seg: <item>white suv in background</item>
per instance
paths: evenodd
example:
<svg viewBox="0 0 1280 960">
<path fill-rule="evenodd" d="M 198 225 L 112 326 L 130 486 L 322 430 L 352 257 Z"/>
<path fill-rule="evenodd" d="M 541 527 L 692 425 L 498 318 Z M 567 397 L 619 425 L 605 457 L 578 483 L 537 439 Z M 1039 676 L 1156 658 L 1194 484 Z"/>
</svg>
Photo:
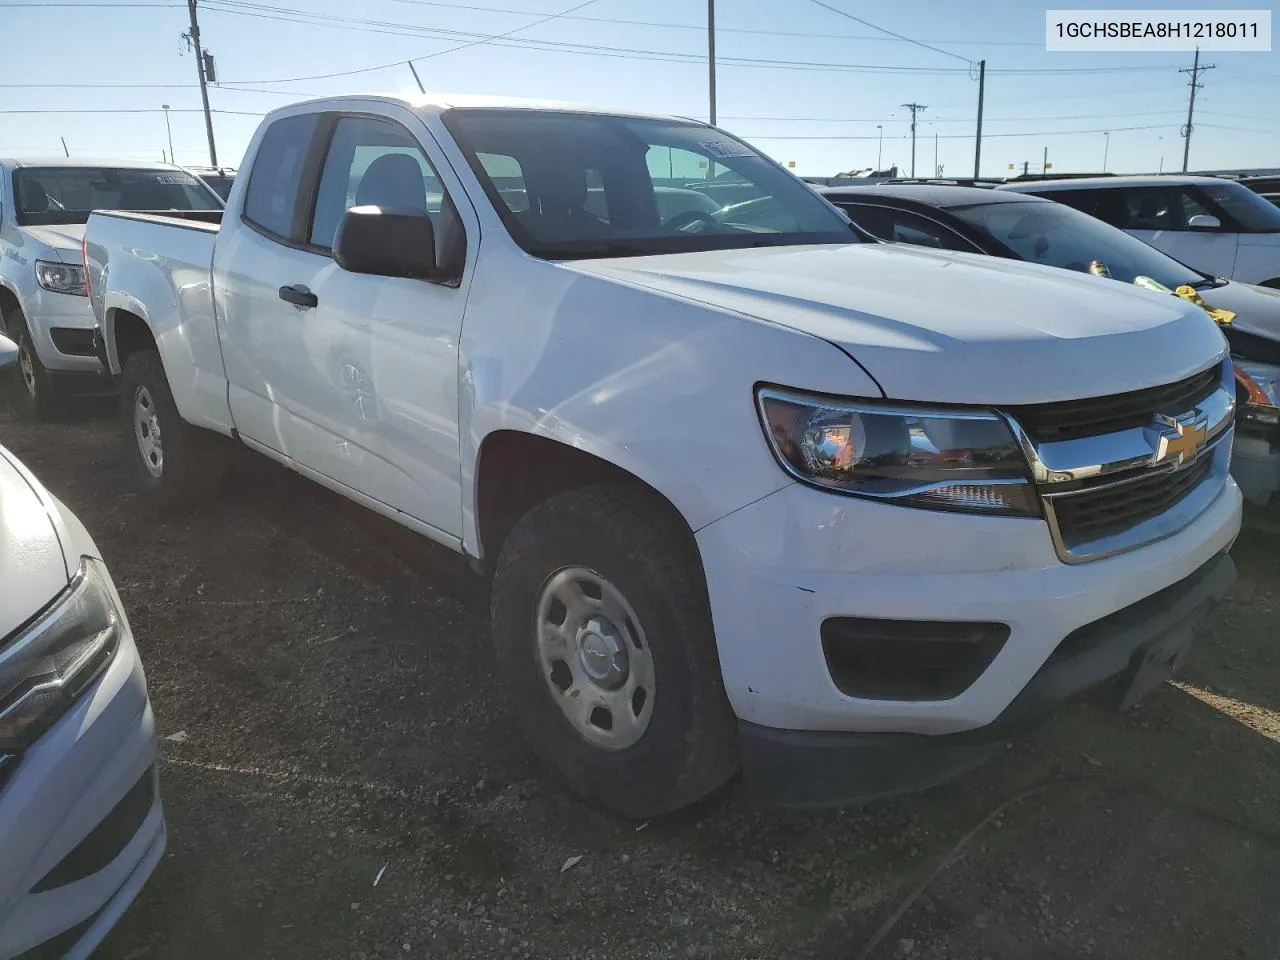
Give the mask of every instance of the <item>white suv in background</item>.
<svg viewBox="0 0 1280 960">
<path fill-rule="evenodd" d="M 1280 209 L 1238 182 L 1212 177 L 1161 175 L 1089 178 L 1004 184 L 997 189 L 1033 194 L 1061 202 L 1122 229 L 1188 265 L 1215 276 L 1280 288 Z"/>
<path fill-rule="evenodd" d="M 0 331 L 17 343 L 20 352 L 14 393 L 15 405 L 27 416 L 44 417 L 54 412 L 61 396 L 76 393 L 106 393 L 112 388 L 94 351 L 95 319 L 87 298 L 82 264 L 81 241 L 90 211 L 103 208 L 155 211 L 221 211 L 222 201 L 199 177 L 178 167 L 159 163 L 56 158 L 52 160 L 0 160 Z"/>
</svg>

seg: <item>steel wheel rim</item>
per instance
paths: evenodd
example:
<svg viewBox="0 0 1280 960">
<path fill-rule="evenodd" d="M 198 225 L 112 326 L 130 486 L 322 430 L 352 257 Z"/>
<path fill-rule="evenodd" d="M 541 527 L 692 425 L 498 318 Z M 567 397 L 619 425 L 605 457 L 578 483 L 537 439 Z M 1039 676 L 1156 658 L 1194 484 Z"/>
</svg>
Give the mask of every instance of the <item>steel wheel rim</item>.
<svg viewBox="0 0 1280 960">
<path fill-rule="evenodd" d="M 37 388 L 34 361 L 32 357 L 29 342 L 25 337 L 20 341 L 19 352 L 19 365 L 24 386 L 31 398 L 37 398 Z"/>
<path fill-rule="evenodd" d="M 135 438 L 144 466 L 152 476 L 158 479 L 163 475 L 163 453 L 160 429 L 154 401 L 148 389 L 144 386 L 138 388 L 135 394 L 134 413 L 133 417 Z"/>
<path fill-rule="evenodd" d="M 651 722 L 655 697 L 654 671 L 651 650 L 638 618 L 620 590 L 600 574 L 582 567 L 562 568 L 546 579 L 539 593 L 535 616 L 536 659 L 550 696 L 576 733 L 593 746 L 612 751 L 628 749 L 642 738 Z"/>
</svg>

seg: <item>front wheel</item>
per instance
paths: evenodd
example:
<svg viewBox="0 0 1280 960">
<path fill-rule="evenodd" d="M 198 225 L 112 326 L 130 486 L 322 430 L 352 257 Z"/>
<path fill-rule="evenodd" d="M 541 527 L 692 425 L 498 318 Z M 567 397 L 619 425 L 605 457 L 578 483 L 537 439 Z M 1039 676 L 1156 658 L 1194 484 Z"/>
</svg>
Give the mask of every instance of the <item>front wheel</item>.
<svg viewBox="0 0 1280 960">
<path fill-rule="evenodd" d="M 619 815 L 641 819 L 676 810 L 705 796 L 733 776 L 737 765 L 735 721 L 723 687 L 702 571 L 691 533 L 648 495 L 627 485 L 607 484 L 571 490 L 539 504 L 518 522 L 500 551 L 493 580 L 491 614 L 500 672 L 505 680 L 517 723 L 539 757 L 583 797 Z"/>
<path fill-rule="evenodd" d="M 19 310 L 6 316 L 6 327 L 18 348 L 18 357 L 11 392 L 14 404 L 22 415 L 29 419 L 47 420 L 56 416 L 60 409 L 60 404 L 51 376 L 41 361 L 30 334 L 25 317 Z"/>
<path fill-rule="evenodd" d="M 186 506 L 210 499 L 218 493 L 226 472 L 227 456 L 225 438 L 186 423 L 177 410 L 159 354 L 149 350 L 129 354 L 122 370 L 120 411 L 126 446 L 133 473 L 143 489 L 167 506 Z"/>
</svg>

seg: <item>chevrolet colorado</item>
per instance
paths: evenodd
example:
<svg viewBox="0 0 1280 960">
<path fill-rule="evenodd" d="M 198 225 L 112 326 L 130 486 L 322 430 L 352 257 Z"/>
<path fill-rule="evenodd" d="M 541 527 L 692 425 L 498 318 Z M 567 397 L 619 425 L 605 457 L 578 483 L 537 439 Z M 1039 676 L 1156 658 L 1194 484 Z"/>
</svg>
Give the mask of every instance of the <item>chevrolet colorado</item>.
<svg viewBox="0 0 1280 960">
<path fill-rule="evenodd" d="M 1203 310 L 1175 298 L 1035 265 L 877 243 L 786 170 L 730 134 L 699 122 L 562 104 L 465 97 L 364 96 L 307 101 L 268 114 L 251 143 L 220 222 L 101 211 L 89 218 L 83 252 L 103 363 L 120 379 L 124 435 L 139 483 L 170 504 L 214 495 L 232 443 L 240 443 L 468 557 L 491 577 L 491 630 L 512 713 L 535 751 L 580 794 L 622 815 L 645 817 L 694 802 L 742 769 L 748 788 L 767 803 L 816 807 L 930 785 L 980 761 L 1035 717 L 1086 691 L 1127 706 L 1164 680 L 1183 658 L 1197 624 L 1235 579 L 1228 551 L 1240 528 L 1240 493 L 1228 473 L 1236 401 L 1227 341 Z M 737 221 L 733 212 L 754 196 L 769 201 L 768 224 Z M 716 200 L 675 209 L 681 191 Z"/>
</svg>

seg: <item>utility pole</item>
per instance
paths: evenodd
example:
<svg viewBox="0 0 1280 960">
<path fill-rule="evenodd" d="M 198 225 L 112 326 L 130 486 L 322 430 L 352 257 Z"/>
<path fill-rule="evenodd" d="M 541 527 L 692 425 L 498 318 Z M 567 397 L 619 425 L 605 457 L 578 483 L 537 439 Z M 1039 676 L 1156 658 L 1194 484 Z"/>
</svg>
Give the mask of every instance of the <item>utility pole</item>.
<svg viewBox="0 0 1280 960">
<path fill-rule="evenodd" d="M 982 135 L 983 113 L 985 82 L 985 59 L 979 62 L 979 86 L 976 133 L 974 179 L 980 178 L 980 162 Z"/>
<path fill-rule="evenodd" d="M 162 108 L 164 112 L 168 137 L 169 151 L 170 162 L 176 163 L 176 156 L 173 149 L 172 136 L 170 122 L 170 105 L 166 104 L 162 104 Z"/>
<path fill-rule="evenodd" d="M 1189 73 L 1191 77 L 1189 83 L 1190 91 L 1187 121 L 1181 132 L 1184 139 L 1184 154 L 1182 168 L 1183 173 L 1187 173 L 1189 160 L 1189 151 L 1193 127 L 1193 117 L 1196 91 L 1204 85 L 1198 82 L 1200 73 L 1214 68 L 1214 65 L 1200 66 L 1199 61 L 1199 50 L 1197 45 L 1195 52 L 1192 68 L 1179 70 L 1180 73 Z"/>
<path fill-rule="evenodd" d="M 216 168 L 218 164 L 206 81 L 207 67 L 206 60 L 201 44 L 197 13 L 197 0 L 187 0 L 190 19 L 190 31 L 184 35 L 194 50 L 204 113 L 210 156 L 210 165 Z"/>
<path fill-rule="evenodd" d="M 1047 144 L 1043 149 L 1042 173 L 1047 174 L 1049 167 L 1047 156 Z"/>
<path fill-rule="evenodd" d="M 935 142 L 934 175 L 936 177 L 941 175 L 938 163 L 939 158 L 938 149 L 938 145 L 939 139 L 937 130 L 935 130 Z"/>
<path fill-rule="evenodd" d="M 882 168 L 883 136 L 883 125 L 877 125 L 879 137 L 876 171 L 878 173 Z"/>
<path fill-rule="evenodd" d="M 1107 173 L 1107 162 L 1109 151 L 1109 140 L 1110 134 L 1109 131 L 1104 133 L 1104 155 L 1102 169 L 1102 173 Z"/>
<path fill-rule="evenodd" d="M 903 107 L 911 110 L 912 119 L 910 128 L 912 145 L 911 156 L 911 178 L 916 176 L 915 160 L 916 154 L 916 150 L 917 112 L 927 109 L 927 106 L 914 103 L 902 104 Z"/>
<path fill-rule="evenodd" d="M 60 137 L 60 139 L 64 148 L 64 152 L 67 158 L 71 157 L 70 156 L 69 149 L 66 142 L 65 137 Z"/>
<path fill-rule="evenodd" d="M 715 0 L 708 0 L 707 28 L 708 32 L 709 106 L 709 123 L 714 126 L 717 122 L 716 115 L 716 64 L 715 41 Z"/>
</svg>

